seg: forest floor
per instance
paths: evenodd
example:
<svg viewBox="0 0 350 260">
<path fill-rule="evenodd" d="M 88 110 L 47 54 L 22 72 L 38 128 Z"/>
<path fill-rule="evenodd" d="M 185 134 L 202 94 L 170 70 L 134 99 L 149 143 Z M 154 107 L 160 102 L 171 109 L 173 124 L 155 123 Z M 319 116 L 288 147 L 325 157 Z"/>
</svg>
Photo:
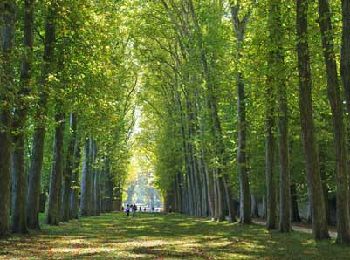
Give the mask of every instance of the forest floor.
<svg viewBox="0 0 350 260">
<path fill-rule="evenodd" d="M 121 213 L 112 213 L 95 217 L 83 218 L 53 227 L 44 225 L 40 232 L 35 232 L 25 236 L 13 236 L 4 240 L 0 240 L 0 259 L 96 259 L 238 259 L 350 259 L 350 247 L 341 246 L 334 244 L 334 240 L 319 242 L 315 242 L 309 234 L 294 231 L 290 234 L 281 234 L 275 231 L 269 232 L 264 227 L 254 224 L 246 226 L 237 223 L 213 222 L 206 219 L 193 218 L 174 214 L 165 215 L 159 214 L 140 213 L 135 217 L 127 217 Z"/>
</svg>

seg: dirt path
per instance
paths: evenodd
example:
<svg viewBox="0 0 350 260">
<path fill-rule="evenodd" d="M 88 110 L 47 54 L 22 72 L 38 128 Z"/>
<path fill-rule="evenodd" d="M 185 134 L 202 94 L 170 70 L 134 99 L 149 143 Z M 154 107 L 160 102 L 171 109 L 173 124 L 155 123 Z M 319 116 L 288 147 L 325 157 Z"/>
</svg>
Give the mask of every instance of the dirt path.
<svg viewBox="0 0 350 260">
<path fill-rule="evenodd" d="M 307 227 L 301 226 L 297 224 L 293 224 L 292 227 L 293 230 L 296 231 L 309 234 L 312 234 L 312 229 L 309 227 Z M 262 220 L 256 219 L 255 219 L 252 221 L 256 224 L 264 226 L 266 225 L 266 222 Z M 337 236 L 337 232 L 332 230 L 330 230 L 329 233 L 330 237 L 335 239 Z"/>
</svg>

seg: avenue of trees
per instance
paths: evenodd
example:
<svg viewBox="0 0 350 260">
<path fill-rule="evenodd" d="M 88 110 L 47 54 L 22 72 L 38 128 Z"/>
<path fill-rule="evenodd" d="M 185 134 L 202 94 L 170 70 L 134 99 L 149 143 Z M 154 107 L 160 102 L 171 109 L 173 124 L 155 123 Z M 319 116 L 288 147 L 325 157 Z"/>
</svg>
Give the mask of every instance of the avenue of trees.
<svg viewBox="0 0 350 260">
<path fill-rule="evenodd" d="M 309 205 L 309 216 L 306 220 L 312 223 L 313 234 L 316 240 L 329 238 L 328 227 L 331 223 L 332 207 L 336 208 L 337 243 L 350 243 L 349 214 L 349 165 L 350 59 L 350 0 L 293 1 L 271 0 L 260 1 L 248 0 L 213 0 L 207 1 L 185 0 L 161 0 L 157 1 L 134 1 L 135 42 L 136 54 L 143 67 L 141 100 L 144 114 L 143 125 L 145 132 L 140 142 L 149 148 L 149 154 L 154 162 L 157 182 L 164 195 L 166 208 L 172 207 L 175 211 L 195 216 L 205 216 L 220 221 L 228 216 L 231 221 L 238 220 L 242 223 L 251 223 L 253 217 L 265 217 L 267 228 L 290 233 L 293 221 L 300 221 L 299 205 L 302 201 Z M 257 205 L 260 200 L 264 212 L 259 214 Z"/>
<path fill-rule="evenodd" d="M 129 155 L 129 139 L 134 120 L 134 107 L 133 96 L 138 80 L 138 74 L 129 50 L 128 36 L 123 28 L 122 15 L 111 1 L 61 0 L 36 1 L 32 0 L 15 1 L 11 0 L 1 0 L 0 5 L 1 50 L 0 113 L 0 237 L 11 233 L 27 233 L 29 229 L 40 229 L 38 215 L 45 205 L 46 224 L 56 225 L 60 222 L 83 216 L 95 215 L 113 210 L 113 204 L 121 203 L 121 189 L 124 183 Z"/>
<path fill-rule="evenodd" d="M 163 195 L 165 208 L 193 216 L 208 217 L 218 221 L 229 220 L 249 224 L 256 217 L 266 218 L 266 228 L 286 233 L 291 231 L 293 221 L 300 221 L 301 203 L 308 205 L 308 218 L 316 240 L 329 239 L 328 224 L 337 224 L 337 243 L 350 244 L 349 194 L 350 180 L 350 0 L 298 0 L 294 1 L 272 0 L 129 0 L 43 0 L 0 0 L 1 51 L 0 90 L 0 236 L 39 228 L 38 216 L 42 194 L 48 194 L 45 207 L 46 223 L 53 225 L 78 217 L 93 215 L 112 210 L 113 200 L 119 208 L 131 153 L 135 120 L 140 120 L 141 133 L 137 135 L 136 145 L 154 167 L 155 181 Z M 142 118 L 136 115 L 140 109 Z"/>
</svg>

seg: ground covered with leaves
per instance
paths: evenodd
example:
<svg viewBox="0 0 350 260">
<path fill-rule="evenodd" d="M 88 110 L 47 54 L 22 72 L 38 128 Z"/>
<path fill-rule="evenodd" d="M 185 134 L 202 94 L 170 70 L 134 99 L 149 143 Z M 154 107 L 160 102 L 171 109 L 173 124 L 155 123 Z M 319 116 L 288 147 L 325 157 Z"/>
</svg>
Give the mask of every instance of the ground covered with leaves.
<svg viewBox="0 0 350 260">
<path fill-rule="evenodd" d="M 205 219 L 191 218 L 180 215 L 167 215 L 140 213 L 135 217 L 127 217 L 121 213 L 114 213 L 95 217 L 83 218 L 53 227 L 44 225 L 42 231 L 25 236 L 14 236 L 0 241 L 0 259 L 73 259 L 82 258 L 105 259 L 111 258 L 122 259 L 260 259 L 350 259 L 350 247 L 339 246 L 330 241 L 316 243 L 309 234 L 294 232 L 290 234 L 281 234 L 277 232 L 268 232 L 262 226 L 256 225 L 244 226 L 237 223 L 216 223 Z"/>
</svg>

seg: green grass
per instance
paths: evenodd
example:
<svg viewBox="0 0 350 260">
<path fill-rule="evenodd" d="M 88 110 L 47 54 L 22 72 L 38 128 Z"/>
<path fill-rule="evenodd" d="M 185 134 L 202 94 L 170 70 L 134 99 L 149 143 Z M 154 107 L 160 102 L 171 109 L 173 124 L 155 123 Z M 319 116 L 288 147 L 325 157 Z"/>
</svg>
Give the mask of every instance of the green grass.
<svg viewBox="0 0 350 260">
<path fill-rule="evenodd" d="M 110 258 L 123 259 L 350 259 L 350 247 L 339 246 L 330 241 L 316 243 L 310 235 L 296 232 L 289 234 L 281 234 L 277 232 L 269 232 L 262 227 L 257 225 L 244 226 L 237 223 L 218 223 L 209 221 L 205 219 L 191 218 L 180 215 L 140 214 L 133 218 L 120 213 L 113 213 L 96 217 L 84 218 L 54 227 L 44 225 L 41 232 L 36 232 L 26 236 L 13 236 L 5 240 L 0 240 L 0 259 L 26 258 L 33 259 L 74 259 L 81 258 L 106 259 Z"/>
</svg>

